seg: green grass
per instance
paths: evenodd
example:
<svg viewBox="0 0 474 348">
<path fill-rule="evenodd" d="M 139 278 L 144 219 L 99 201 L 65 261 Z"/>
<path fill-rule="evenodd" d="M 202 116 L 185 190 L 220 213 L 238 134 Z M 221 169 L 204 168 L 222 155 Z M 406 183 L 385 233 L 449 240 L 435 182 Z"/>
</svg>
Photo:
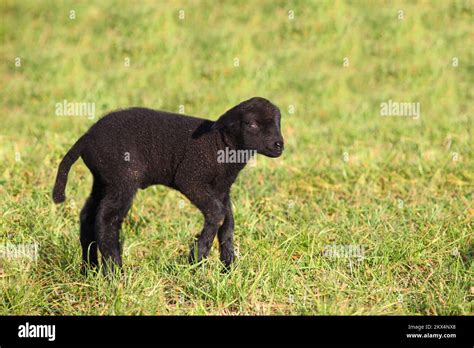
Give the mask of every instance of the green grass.
<svg viewBox="0 0 474 348">
<path fill-rule="evenodd" d="M 392 2 L 364 1 L 257 1 L 115 2 L 111 1 L 89 2 L 1 1 L 1 30 L 0 245 L 38 243 L 40 255 L 35 262 L 19 258 L 0 258 L 0 314 L 343 314 L 464 314 L 473 314 L 473 219 L 473 94 L 472 1 Z M 232 272 L 222 274 L 216 246 L 203 266 L 190 266 L 186 261 L 188 246 L 203 222 L 199 212 L 180 194 L 163 187 L 154 187 L 138 193 L 123 229 L 125 275 L 107 281 L 100 275 L 81 276 L 78 214 L 91 186 L 91 176 L 81 160 L 73 167 L 69 179 L 66 204 L 54 206 L 50 194 L 59 161 L 72 144 L 101 114 L 122 107 L 143 106 L 176 112 L 184 104 L 185 113 L 214 119 L 236 103 L 259 94 L 281 106 L 286 149 L 281 159 L 258 158 L 256 167 L 246 168 L 232 188 L 239 256 Z M 380 103 L 390 100 L 421 103 L 421 117 L 380 117 Z M 97 118 L 55 116 L 56 102 L 95 102 Z M 324 252 L 328 245 L 361 247 L 365 258 L 328 257 Z M 69 20 L 69 10 L 76 10 L 76 20 Z M 185 20 L 179 20 L 179 9 L 185 9 Z M 15 57 L 21 57 L 21 67 L 15 67 Z M 288 10 L 293 10 L 296 18 L 289 20 Z M 398 10 L 403 10 L 404 20 L 398 20 Z M 453 57 L 458 57 L 459 66 L 452 66 Z M 131 67 L 123 66 L 128 56 Z M 350 66 L 342 66 L 346 56 Z"/>
</svg>

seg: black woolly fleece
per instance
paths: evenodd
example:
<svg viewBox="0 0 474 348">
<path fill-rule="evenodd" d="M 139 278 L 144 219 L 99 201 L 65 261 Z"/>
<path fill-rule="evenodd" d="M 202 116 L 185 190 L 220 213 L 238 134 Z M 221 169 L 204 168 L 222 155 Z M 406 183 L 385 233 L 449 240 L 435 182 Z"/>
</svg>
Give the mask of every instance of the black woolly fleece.
<svg viewBox="0 0 474 348">
<path fill-rule="evenodd" d="M 220 163 L 217 159 L 219 150 L 252 151 L 271 157 L 279 157 L 283 150 L 283 140 L 280 128 L 280 110 L 265 98 L 254 97 L 237 105 L 226 112 L 215 122 L 199 118 L 143 108 L 133 108 L 112 112 L 95 123 L 71 148 L 60 163 L 53 192 L 53 202 L 60 203 L 65 200 L 65 188 L 70 167 L 80 156 L 94 177 L 91 194 L 81 212 L 81 241 L 84 265 L 98 266 L 97 245 L 101 253 L 105 272 L 110 267 L 122 264 L 119 237 L 119 233 L 122 222 L 130 208 L 135 192 L 151 185 L 164 185 L 180 191 L 203 213 L 205 219 L 204 228 L 191 248 L 190 261 L 198 261 L 208 256 L 214 237 L 218 235 L 222 262 L 228 267 L 234 259 L 233 242 L 233 219 L 229 193 L 231 186 L 245 163 Z"/>
</svg>

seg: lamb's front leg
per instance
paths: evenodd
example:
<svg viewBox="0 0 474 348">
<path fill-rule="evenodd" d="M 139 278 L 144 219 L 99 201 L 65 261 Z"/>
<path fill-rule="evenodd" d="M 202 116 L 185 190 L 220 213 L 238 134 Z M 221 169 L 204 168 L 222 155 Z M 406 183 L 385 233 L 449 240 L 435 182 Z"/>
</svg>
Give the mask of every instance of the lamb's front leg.
<svg viewBox="0 0 474 348">
<path fill-rule="evenodd" d="M 220 253 L 220 258 L 224 265 L 226 269 L 229 269 L 235 258 L 233 241 L 234 227 L 234 222 L 231 202 L 230 195 L 227 195 L 224 201 L 224 204 L 226 211 L 225 219 L 223 225 L 219 228 L 218 232 L 218 236 Z"/>
<path fill-rule="evenodd" d="M 202 213 L 205 219 L 204 226 L 200 234 L 192 243 L 189 258 L 190 262 L 199 262 L 204 258 L 208 257 L 214 239 L 220 226 L 224 223 L 226 213 L 226 209 L 223 203 L 218 199 L 217 195 L 211 194 L 209 190 L 200 189 L 186 192 L 183 192 L 190 200 Z"/>
</svg>

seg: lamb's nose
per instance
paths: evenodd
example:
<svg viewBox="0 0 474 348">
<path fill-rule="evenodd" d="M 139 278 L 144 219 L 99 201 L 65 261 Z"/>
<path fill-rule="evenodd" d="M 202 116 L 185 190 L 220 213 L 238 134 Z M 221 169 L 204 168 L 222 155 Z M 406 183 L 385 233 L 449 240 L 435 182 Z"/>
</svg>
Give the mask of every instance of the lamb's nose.
<svg viewBox="0 0 474 348">
<path fill-rule="evenodd" d="M 278 141 L 274 143 L 275 150 L 276 149 L 280 151 L 283 150 L 283 143 L 282 141 Z"/>
</svg>

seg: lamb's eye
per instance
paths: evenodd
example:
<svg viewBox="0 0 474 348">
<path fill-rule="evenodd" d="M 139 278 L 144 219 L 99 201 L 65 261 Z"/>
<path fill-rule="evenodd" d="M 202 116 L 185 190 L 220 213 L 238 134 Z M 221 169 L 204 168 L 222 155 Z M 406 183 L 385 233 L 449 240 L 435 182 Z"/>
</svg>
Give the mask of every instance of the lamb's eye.
<svg viewBox="0 0 474 348">
<path fill-rule="evenodd" d="M 246 122 L 246 125 L 250 128 L 254 129 L 258 129 L 260 127 L 254 122 Z"/>
</svg>

